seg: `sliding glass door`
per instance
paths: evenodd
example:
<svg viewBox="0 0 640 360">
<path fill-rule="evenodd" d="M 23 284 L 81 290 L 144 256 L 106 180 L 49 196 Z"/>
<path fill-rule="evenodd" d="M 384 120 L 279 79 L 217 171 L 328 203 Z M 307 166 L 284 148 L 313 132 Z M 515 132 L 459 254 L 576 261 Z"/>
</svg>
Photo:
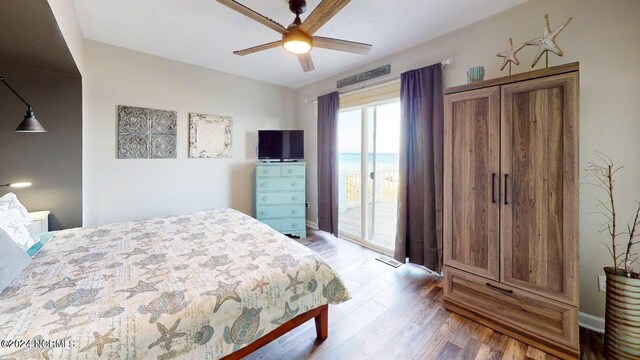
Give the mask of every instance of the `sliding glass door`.
<svg viewBox="0 0 640 360">
<path fill-rule="evenodd" d="M 345 109 L 340 112 L 338 128 L 339 172 L 339 188 L 340 192 L 339 203 L 340 212 L 339 219 L 339 228 L 341 235 L 387 253 L 391 253 L 394 247 L 396 226 L 397 203 L 399 135 L 400 129 L 400 111 L 399 100 L 394 100 L 368 104 L 355 108 Z"/>
</svg>

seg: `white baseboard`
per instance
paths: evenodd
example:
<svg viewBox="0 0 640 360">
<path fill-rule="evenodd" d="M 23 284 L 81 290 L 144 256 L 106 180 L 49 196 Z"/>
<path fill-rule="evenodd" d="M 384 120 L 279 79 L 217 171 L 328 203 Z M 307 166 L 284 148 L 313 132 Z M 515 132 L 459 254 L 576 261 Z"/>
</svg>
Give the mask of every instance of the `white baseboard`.
<svg viewBox="0 0 640 360">
<path fill-rule="evenodd" d="M 318 230 L 318 224 L 309 220 L 306 220 L 306 227 L 309 229 L 314 230 Z"/>
<path fill-rule="evenodd" d="M 580 326 L 593 331 L 600 333 L 604 333 L 605 326 L 604 325 L 604 318 L 594 316 L 586 313 L 580 312 L 579 315 L 579 322 Z"/>
</svg>

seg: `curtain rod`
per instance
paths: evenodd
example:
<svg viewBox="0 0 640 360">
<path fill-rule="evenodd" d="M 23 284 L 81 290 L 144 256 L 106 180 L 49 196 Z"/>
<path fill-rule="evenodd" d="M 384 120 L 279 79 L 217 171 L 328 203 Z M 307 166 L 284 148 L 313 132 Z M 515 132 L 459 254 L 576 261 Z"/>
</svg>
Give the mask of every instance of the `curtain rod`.
<svg viewBox="0 0 640 360">
<path fill-rule="evenodd" d="M 395 75 L 393 76 L 385 77 L 376 79 L 369 82 L 365 82 L 364 84 L 356 84 L 346 88 L 338 91 L 340 95 L 344 95 L 350 93 L 355 92 L 374 87 L 384 84 L 389 83 L 400 80 L 400 75 Z M 447 58 L 440 62 L 443 67 L 445 67 L 453 63 L 453 58 Z M 317 102 L 317 96 L 312 98 L 305 98 L 305 103 L 313 102 Z"/>
</svg>

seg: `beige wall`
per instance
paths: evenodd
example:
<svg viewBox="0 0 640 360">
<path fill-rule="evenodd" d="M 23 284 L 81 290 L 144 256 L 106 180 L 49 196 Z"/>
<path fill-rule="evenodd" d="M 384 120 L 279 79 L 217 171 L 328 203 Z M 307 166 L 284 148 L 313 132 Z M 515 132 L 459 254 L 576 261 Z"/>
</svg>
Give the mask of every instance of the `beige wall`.
<svg viewBox="0 0 640 360">
<path fill-rule="evenodd" d="M 84 226 L 189 212 L 204 209 L 231 207 L 252 215 L 254 195 L 253 177 L 258 130 L 290 128 L 294 125 L 295 99 L 294 90 L 201 68 L 87 40 L 84 44 L 84 65 L 83 80 L 85 89 L 84 144 Z M 116 105 L 129 105 L 178 111 L 177 159 L 117 160 Z M 233 157 L 229 159 L 188 159 L 188 116 L 188 112 L 194 112 L 233 116 Z"/>
<path fill-rule="evenodd" d="M 565 57 L 550 56 L 550 66 L 580 60 L 581 74 L 580 138 L 581 168 L 596 160 L 595 150 L 607 153 L 620 165 L 628 165 L 620 174 L 616 188 L 619 213 L 622 221 L 631 221 L 636 199 L 640 201 L 640 140 L 640 43 L 637 38 L 640 33 L 640 0 L 531 0 L 524 4 L 470 26 L 366 66 L 298 90 L 298 117 L 300 127 L 310 133 L 317 129 L 313 103 L 304 100 L 335 90 L 335 80 L 381 65 L 391 64 L 393 74 L 438 62 L 451 56 L 456 61 L 444 71 L 445 87 L 466 83 L 465 71 L 469 66 L 482 65 L 486 67 L 486 78 L 493 78 L 506 74 L 498 72 L 502 61 L 494 55 L 503 50 L 509 36 L 517 43 L 540 36 L 544 26 L 543 15 L 549 13 L 552 28 L 558 26 L 572 15 L 574 21 L 558 36 L 558 43 L 565 52 Z M 596 208 L 592 195 L 601 196 L 589 186 L 582 186 L 580 201 L 580 243 L 581 311 L 597 316 L 604 316 L 604 293 L 598 292 L 596 276 L 603 273 L 602 267 L 609 264 L 609 255 L 601 243 L 607 239 L 596 231 L 602 219 L 590 214 Z M 316 142 L 308 135 L 305 152 L 309 163 L 308 182 L 308 199 L 312 203 L 307 217 L 312 221 L 317 220 Z M 535 52 L 534 48 L 526 48 L 518 54 L 522 64 L 514 69 L 514 73 L 528 71 Z"/>
</svg>

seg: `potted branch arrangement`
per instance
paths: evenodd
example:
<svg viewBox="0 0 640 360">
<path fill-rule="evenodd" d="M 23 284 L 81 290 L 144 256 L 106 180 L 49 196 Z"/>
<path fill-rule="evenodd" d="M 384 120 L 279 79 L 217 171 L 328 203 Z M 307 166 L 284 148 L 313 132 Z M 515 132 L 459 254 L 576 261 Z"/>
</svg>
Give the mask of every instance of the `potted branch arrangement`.
<svg viewBox="0 0 640 360">
<path fill-rule="evenodd" d="M 605 330 L 605 355 L 607 359 L 640 359 L 640 273 L 633 268 L 638 260 L 638 254 L 635 250 L 634 246 L 640 243 L 639 229 L 640 223 L 640 203 L 639 201 L 633 222 L 627 225 L 626 229 L 621 231 L 618 226 L 614 192 L 615 174 L 624 167 L 615 167 L 612 160 L 600 152 L 601 164 L 590 163 L 586 170 L 596 181 L 588 184 L 602 189 L 608 197 L 605 201 L 595 198 L 599 209 L 597 213 L 603 215 L 606 219 L 600 232 L 608 234 L 609 244 L 604 243 L 610 253 L 612 260 L 612 266 L 603 268 L 607 276 L 606 297 Z M 626 244 L 621 241 L 626 239 Z"/>
</svg>

